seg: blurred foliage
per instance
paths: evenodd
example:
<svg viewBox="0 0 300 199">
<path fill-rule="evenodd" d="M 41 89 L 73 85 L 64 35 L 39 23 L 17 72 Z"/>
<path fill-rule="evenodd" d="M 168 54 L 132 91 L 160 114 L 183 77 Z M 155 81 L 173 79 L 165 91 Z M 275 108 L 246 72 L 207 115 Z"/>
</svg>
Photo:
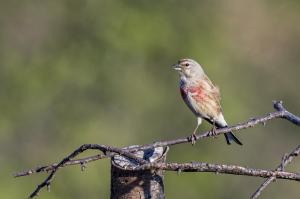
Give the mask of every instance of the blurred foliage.
<svg viewBox="0 0 300 199">
<path fill-rule="evenodd" d="M 187 57 L 196 59 L 201 63 L 212 80 L 221 88 L 224 113 L 229 123 L 234 124 L 273 110 L 271 100 L 282 99 L 289 110 L 300 115 L 299 97 L 300 51 L 300 1 L 239 1 L 235 0 L 221 1 L 181 1 L 177 0 L 151 1 L 66 0 L 38 1 L 31 0 L 21 1 L 0 1 L 0 127 L 1 171 L 0 190 L 2 198 L 25 198 L 46 175 L 37 175 L 15 179 L 10 175 L 16 171 L 57 161 L 83 143 L 98 143 L 117 146 L 151 143 L 156 140 L 171 139 L 190 134 L 196 123 L 195 118 L 183 103 L 178 90 L 178 76 L 170 66 L 180 58 Z M 202 161 L 237 164 L 259 168 L 273 168 L 280 162 L 281 156 L 299 144 L 299 128 L 284 121 L 277 120 L 238 134 L 245 146 L 227 146 L 223 138 L 205 140 L 197 143 L 195 147 L 185 145 L 172 147 L 168 157 L 169 161 Z M 165 181 L 167 198 L 248 198 L 262 181 L 262 179 L 237 176 L 206 174 L 184 174 L 166 173 Z M 51 193 L 42 192 L 40 197 L 45 199 L 64 198 L 109 198 L 109 160 L 89 164 L 84 174 L 79 167 L 70 167 L 59 172 L 53 184 Z M 264 198 L 299 198 L 298 184 L 279 180 L 265 191 Z M 288 168 L 298 171 L 300 160 Z M 200 129 L 204 131 L 211 127 L 205 123 Z"/>
</svg>

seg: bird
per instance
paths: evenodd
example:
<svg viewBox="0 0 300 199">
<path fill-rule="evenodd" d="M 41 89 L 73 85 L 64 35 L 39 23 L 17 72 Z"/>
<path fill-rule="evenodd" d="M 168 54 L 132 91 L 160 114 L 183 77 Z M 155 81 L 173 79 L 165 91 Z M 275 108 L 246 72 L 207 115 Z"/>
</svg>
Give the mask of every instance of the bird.
<svg viewBox="0 0 300 199">
<path fill-rule="evenodd" d="M 180 59 L 177 63 L 173 65 L 174 69 L 179 72 L 180 80 L 179 86 L 181 95 L 185 103 L 188 107 L 194 114 L 197 118 L 197 125 L 189 139 L 192 143 L 194 145 L 196 141 L 196 132 L 201 123 L 203 119 L 207 121 L 213 125 L 212 132 L 213 136 L 215 133 L 215 129 L 228 127 L 228 125 L 224 118 L 222 111 L 221 104 L 221 100 L 219 88 L 215 86 L 205 73 L 203 69 L 199 63 L 192 59 Z M 224 133 L 227 144 L 229 145 L 234 142 L 242 146 L 242 142 L 231 132 Z"/>
</svg>

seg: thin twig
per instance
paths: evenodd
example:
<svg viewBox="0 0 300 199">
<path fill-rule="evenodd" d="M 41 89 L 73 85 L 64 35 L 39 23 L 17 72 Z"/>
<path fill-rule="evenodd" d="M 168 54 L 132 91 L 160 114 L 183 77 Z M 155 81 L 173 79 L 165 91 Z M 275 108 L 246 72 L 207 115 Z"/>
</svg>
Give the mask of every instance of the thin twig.
<svg viewBox="0 0 300 199">
<path fill-rule="evenodd" d="M 153 162 L 155 163 L 150 163 L 142 165 L 133 169 L 126 169 L 129 170 L 164 170 L 169 171 L 192 172 L 213 172 L 217 174 L 221 173 L 224 174 L 242 175 L 258 177 L 266 178 L 273 177 L 273 176 L 277 178 L 291 180 L 300 181 L 300 174 L 288 172 L 280 171 L 276 170 L 276 171 L 260 169 L 248 168 L 240 166 L 234 165 L 215 164 L 199 162 L 185 163 L 157 163 Z"/>
<path fill-rule="evenodd" d="M 287 111 L 283 106 L 281 101 L 274 101 L 274 107 L 277 111 L 268 114 L 257 118 L 251 119 L 243 123 L 230 127 L 215 130 L 215 135 L 212 135 L 211 131 L 207 131 L 201 134 L 197 134 L 196 138 L 197 140 L 215 136 L 226 133 L 232 131 L 237 131 L 251 127 L 253 127 L 258 124 L 262 123 L 264 124 L 268 121 L 277 118 L 283 118 L 297 125 L 300 125 L 300 118 Z M 135 152 L 140 150 L 144 150 L 152 148 L 168 146 L 184 143 L 190 142 L 190 139 L 186 137 L 182 137 L 174 140 L 162 141 L 158 141 L 151 144 L 144 145 L 135 147 L 128 149 L 128 147 L 122 148 L 128 152 Z M 36 168 L 14 174 L 14 177 L 19 177 L 52 170 L 58 164 L 56 163 L 49 165 L 45 166 L 41 166 Z M 70 160 L 64 164 L 59 167 L 70 165 L 82 164 L 82 162 L 87 163 L 93 161 L 100 160 L 98 159 L 109 158 L 113 155 L 94 155 L 96 156 L 91 156 L 84 158 L 76 160 Z"/>
<path fill-rule="evenodd" d="M 39 184 L 29 197 L 29 199 L 30 199 L 38 195 L 38 194 L 42 188 L 46 187 L 50 190 L 50 185 L 59 167 L 60 167 L 70 160 L 86 150 L 90 149 L 94 149 L 99 150 L 104 153 L 108 152 L 118 154 L 124 156 L 133 160 L 137 162 L 137 163 L 144 164 L 148 163 L 148 161 L 138 157 L 131 153 L 118 148 L 107 146 L 95 144 L 84 144 L 77 149 L 65 158 L 55 166 L 53 166 L 52 170 L 48 177 L 40 184 Z"/>
<path fill-rule="evenodd" d="M 285 155 L 283 156 L 281 164 L 276 168 L 276 171 L 284 171 L 285 167 L 296 157 L 299 155 L 300 151 L 300 145 L 298 145 L 289 155 Z M 275 181 L 276 178 L 278 178 L 278 176 L 271 176 L 260 185 L 260 186 L 251 197 L 251 199 L 255 199 L 259 197 L 262 192 L 271 182 Z"/>
<path fill-rule="evenodd" d="M 60 168 L 67 166 L 74 165 L 79 165 L 86 164 L 93 161 L 99 160 L 105 158 L 109 157 L 108 156 L 103 154 L 98 154 L 96 155 L 95 155 L 80 159 L 70 160 L 64 164 L 59 167 Z M 53 164 L 45 166 L 40 166 L 35 168 L 20 172 L 14 174 L 14 177 L 18 177 L 27 176 L 35 173 L 48 172 L 53 170 L 58 164 L 59 163 L 53 163 Z"/>
</svg>

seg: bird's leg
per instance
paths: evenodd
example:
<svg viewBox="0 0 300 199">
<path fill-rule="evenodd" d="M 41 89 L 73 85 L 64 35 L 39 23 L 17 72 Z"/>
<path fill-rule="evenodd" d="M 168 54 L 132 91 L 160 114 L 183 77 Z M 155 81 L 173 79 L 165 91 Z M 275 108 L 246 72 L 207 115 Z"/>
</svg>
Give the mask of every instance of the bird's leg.
<svg viewBox="0 0 300 199">
<path fill-rule="evenodd" d="M 215 120 L 213 120 L 213 126 L 210 132 L 210 135 L 214 137 L 214 138 L 218 138 L 216 136 L 216 131 Z"/>
<path fill-rule="evenodd" d="M 188 137 L 189 141 L 191 141 L 192 145 L 195 145 L 197 139 L 196 134 L 197 129 L 198 129 L 199 126 L 198 123 L 192 134 Z"/>
<path fill-rule="evenodd" d="M 199 116 L 197 119 L 197 125 L 192 134 L 192 136 L 191 134 L 188 138 L 189 141 L 191 141 L 192 145 L 195 145 L 197 139 L 196 134 L 198 128 L 202 122 L 202 120 Z"/>
</svg>

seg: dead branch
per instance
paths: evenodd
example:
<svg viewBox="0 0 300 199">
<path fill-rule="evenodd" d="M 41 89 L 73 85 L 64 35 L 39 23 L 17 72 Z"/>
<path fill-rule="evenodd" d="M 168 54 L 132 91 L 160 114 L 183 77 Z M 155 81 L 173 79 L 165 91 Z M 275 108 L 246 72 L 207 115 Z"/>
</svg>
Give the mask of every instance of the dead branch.
<svg viewBox="0 0 300 199">
<path fill-rule="evenodd" d="M 267 114 L 267 115 L 259 117 L 250 119 L 243 123 L 238 124 L 234 126 L 215 130 L 215 136 L 228 132 L 233 131 L 237 131 L 248 128 L 253 127 L 258 124 L 265 124 L 267 121 L 278 118 L 282 118 L 287 120 L 299 126 L 300 126 L 300 118 L 291 113 L 284 108 L 281 101 L 274 101 L 273 104 L 274 108 L 278 111 Z M 187 137 L 184 137 L 173 140 L 165 141 L 158 141 L 151 144 L 143 145 L 128 149 L 126 147 L 122 149 L 128 152 L 135 152 L 140 150 L 144 150 L 152 148 L 168 146 L 185 143 L 189 142 L 191 141 Z M 70 160 L 59 166 L 59 168 L 70 165 L 75 165 L 79 164 L 80 165 L 84 164 L 104 158 L 109 158 L 113 155 L 109 155 L 97 154 L 99 155 L 90 156 L 85 158 L 74 160 Z M 57 162 L 49 165 L 37 167 L 26 171 L 19 172 L 14 174 L 14 177 L 18 177 L 30 175 L 35 173 L 46 172 L 53 170 L 57 166 Z M 196 135 L 196 140 L 207 138 L 213 136 L 210 130 Z"/>
<path fill-rule="evenodd" d="M 50 190 L 50 185 L 59 167 L 60 167 L 70 160 L 86 150 L 91 149 L 99 150 L 104 153 L 110 152 L 111 153 L 118 154 L 122 156 L 124 156 L 132 160 L 138 162 L 136 163 L 145 164 L 149 162 L 139 157 L 138 157 L 131 153 L 121 149 L 113 147 L 95 144 L 84 144 L 77 149 L 65 158 L 55 166 L 53 166 L 52 170 L 48 177 L 40 184 L 39 184 L 29 197 L 30 199 L 38 195 L 38 194 L 43 187 L 47 187 L 48 190 Z"/>
<path fill-rule="evenodd" d="M 60 168 L 67 166 L 74 165 L 79 165 L 83 166 L 90 162 L 102 159 L 108 157 L 107 155 L 102 154 L 99 154 L 95 155 L 80 159 L 70 160 L 64 164 L 59 167 Z M 14 177 L 18 177 L 27 176 L 36 173 L 48 172 L 53 170 L 58 164 L 59 163 L 53 163 L 53 164 L 45 166 L 39 166 L 35 168 L 20 172 L 14 174 L 13 173 Z"/>
<path fill-rule="evenodd" d="M 285 172 L 280 170 L 272 171 L 268 170 L 254 169 L 231 165 L 222 165 L 203 163 L 188 163 L 184 164 L 172 163 L 165 163 L 161 165 L 156 165 L 137 157 L 133 153 L 135 152 L 158 147 L 170 146 L 190 142 L 190 139 L 185 137 L 173 140 L 156 142 L 151 144 L 133 147 L 118 148 L 95 144 L 86 144 L 81 146 L 57 164 L 57 163 L 46 166 L 39 167 L 14 174 L 15 177 L 25 176 L 40 172 L 51 171 L 48 177 L 40 184 L 36 188 L 29 198 L 35 197 L 43 187 L 49 187 L 53 179 L 55 174 L 59 168 L 69 165 L 74 165 L 79 164 L 84 167 L 85 164 L 89 162 L 105 158 L 110 158 L 117 154 L 128 158 L 138 163 L 140 169 L 160 169 L 172 171 L 206 172 L 227 173 L 229 174 L 255 176 L 267 178 L 272 177 L 293 180 L 300 180 L 299 174 Z M 213 134 L 209 131 L 197 135 L 196 140 L 202 139 L 223 134 L 232 131 L 237 131 L 248 128 L 253 127 L 258 124 L 265 123 L 270 120 L 277 118 L 283 118 L 299 126 L 300 126 L 300 118 L 287 111 L 283 106 L 281 101 L 274 102 L 274 107 L 277 111 L 268 114 L 264 116 L 251 119 L 246 122 L 230 127 L 218 129 Z M 100 150 L 104 154 L 101 154 L 80 159 L 72 160 L 78 155 L 88 149 Z"/>
<path fill-rule="evenodd" d="M 260 169 L 248 168 L 240 166 L 234 165 L 215 164 L 199 162 L 194 162 L 190 163 L 148 163 L 135 168 L 129 170 L 164 170 L 168 171 L 187 172 L 213 172 L 217 174 L 221 173 L 224 174 L 242 175 L 258 177 L 266 178 L 273 177 L 283 179 L 291 180 L 300 181 L 300 174 L 288 172 L 280 171 L 276 171 Z"/>
<path fill-rule="evenodd" d="M 285 167 L 290 163 L 291 163 L 292 160 L 299 155 L 300 151 L 300 145 L 298 145 L 290 154 L 286 155 L 283 156 L 281 164 L 276 168 L 276 171 L 284 171 Z M 275 181 L 278 177 L 274 175 L 274 176 L 269 177 L 268 179 L 264 181 L 251 197 L 251 199 L 255 199 L 259 197 L 261 193 L 271 182 Z"/>
</svg>

